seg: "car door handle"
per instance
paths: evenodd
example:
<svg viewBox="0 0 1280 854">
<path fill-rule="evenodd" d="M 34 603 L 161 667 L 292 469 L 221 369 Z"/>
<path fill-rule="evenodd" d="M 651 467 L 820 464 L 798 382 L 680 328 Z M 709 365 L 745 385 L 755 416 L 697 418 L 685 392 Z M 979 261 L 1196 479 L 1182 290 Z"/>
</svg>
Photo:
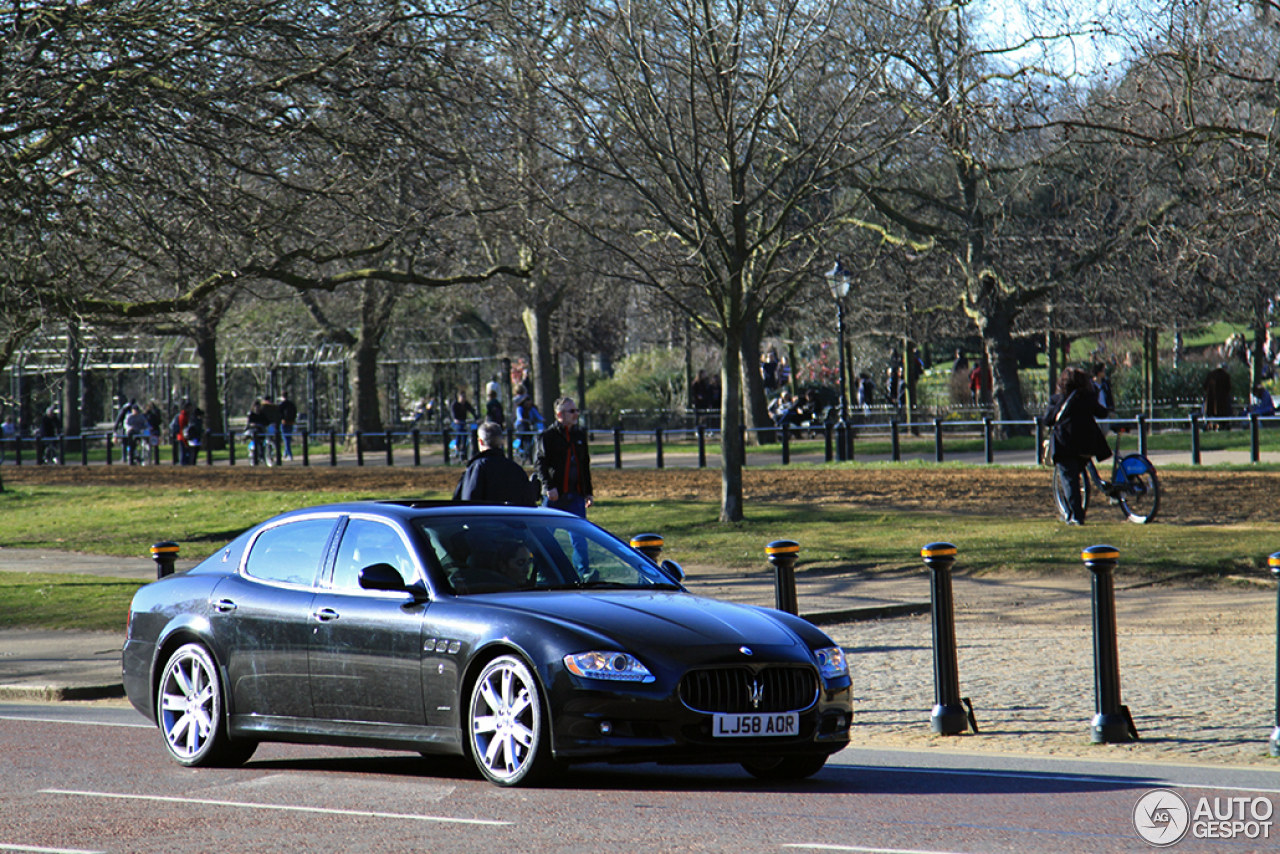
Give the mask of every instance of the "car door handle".
<svg viewBox="0 0 1280 854">
<path fill-rule="evenodd" d="M 238 607 L 233 600 L 226 599 L 222 599 L 217 601 L 214 606 L 215 610 L 221 613 L 229 613 L 234 611 Z"/>
<path fill-rule="evenodd" d="M 314 613 L 315 618 L 320 622 L 327 622 L 335 620 L 339 618 L 339 613 L 335 610 L 331 608 L 323 608 Z"/>
</svg>

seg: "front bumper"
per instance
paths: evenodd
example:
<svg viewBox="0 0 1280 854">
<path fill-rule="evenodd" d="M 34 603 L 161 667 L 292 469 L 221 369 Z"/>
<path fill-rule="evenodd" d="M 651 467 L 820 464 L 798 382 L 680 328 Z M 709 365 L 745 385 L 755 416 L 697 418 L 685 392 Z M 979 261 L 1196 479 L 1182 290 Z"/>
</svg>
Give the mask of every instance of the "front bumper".
<svg viewBox="0 0 1280 854">
<path fill-rule="evenodd" d="M 615 690 L 559 686 L 551 693 L 552 751 L 560 761 L 653 762 L 679 764 L 734 762 L 770 756 L 829 755 L 848 746 L 852 721 L 851 688 L 844 679 L 844 687 L 824 687 L 816 703 L 800 712 L 797 736 L 770 736 L 723 739 L 712 734 L 713 715 L 688 709 L 674 692 L 646 691 L 644 686 L 629 686 Z"/>
</svg>

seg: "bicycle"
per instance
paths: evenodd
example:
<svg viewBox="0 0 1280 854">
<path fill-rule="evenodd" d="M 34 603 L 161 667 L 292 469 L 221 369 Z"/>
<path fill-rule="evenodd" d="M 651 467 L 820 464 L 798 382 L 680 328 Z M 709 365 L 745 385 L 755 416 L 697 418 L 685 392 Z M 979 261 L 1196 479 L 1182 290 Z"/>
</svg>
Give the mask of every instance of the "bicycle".
<svg viewBox="0 0 1280 854">
<path fill-rule="evenodd" d="M 151 452 L 149 435 L 144 433 L 135 433 L 124 436 L 126 462 L 130 465 L 148 465 L 151 461 Z"/>
<path fill-rule="evenodd" d="M 451 432 L 453 437 L 450 442 L 450 450 L 458 460 L 465 462 L 469 459 L 470 441 L 470 436 L 473 429 L 470 424 L 462 424 L 455 423 Z"/>
<path fill-rule="evenodd" d="M 274 467 L 276 460 L 276 443 L 274 437 L 268 432 L 257 434 L 251 431 L 246 433 L 248 440 L 248 446 L 250 465 L 257 465 L 259 460 L 269 467 Z"/>
<path fill-rule="evenodd" d="M 1096 489 L 1098 493 L 1107 497 L 1110 504 L 1117 506 L 1128 521 L 1144 525 L 1154 519 L 1159 508 L 1160 492 L 1159 480 L 1154 466 L 1147 457 L 1139 453 L 1131 453 L 1122 457 L 1120 453 L 1120 436 L 1123 431 L 1117 429 L 1110 482 L 1102 479 L 1092 458 L 1088 460 L 1082 482 L 1082 506 L 1087 512 L 1092 491 Z M 1064 520 L 1069 518 L 1069 502 L 1064 486 L 1055 466 L 1053 473 L 1053 489 L 1055 501 L 1060 517 Z"/>
<path fill-rule="evenodd" d="M 59 443 L 57 438 L 44 438 L 41 452 L 43 465 L 60 465 L 62 462 L 60 451 Z"/>
</svg>

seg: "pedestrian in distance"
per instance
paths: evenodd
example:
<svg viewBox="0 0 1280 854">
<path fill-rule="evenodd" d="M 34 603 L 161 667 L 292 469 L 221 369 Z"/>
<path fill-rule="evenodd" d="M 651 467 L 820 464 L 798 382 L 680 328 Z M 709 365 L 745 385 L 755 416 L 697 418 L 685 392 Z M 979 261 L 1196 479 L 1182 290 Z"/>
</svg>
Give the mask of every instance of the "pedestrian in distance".
<svg viewBox="0 0 1280 854">
<path fill-rule="evenodd" d="M 1081 489 L 1089 459 L 1107 460 L 1112 453 L 1108 442 L 1096 419 L 1106 416 L 1106 409 L 1099 403 L 1097 390 L 1085 370 L 1070 367 L 1063 370 L 1058 379 L 1057 391 L 1051 398 L 1044 419 L 1046 425 L 1052 425 L 1052 460 L 1055 466 L 1055 477 L 1059 478 L 1068 499 L 1068 525 L 1084 525 L 1085 518 Z"/>
<path fill-rule="evenodd" d="M 477 417 L 476 411 L 468 399 L 465 390 L 459 389 L 455 399 L 450 406 L 450 414 L 452 426 L 455 436 L 455 445 L 460 457 L 466 456 L 469 431 L 469 420 Z"/>
<path fill-rule="evenodd" d="M 565 397 L 557 401 L 555 407 L 556 423 L 550 426 L 539 435 L 535 457 L 536 475 L 541 485 L 544 507 L 567 511 L 586 519 L 586 511 L 594 503 L 587 435 L 578 425 L 579 409 L 573 399 Z"/>
<path fill-rule="evenodd" d="M 538 491 L 529 476 L 519 464 L 507 458 L 503 451 L 503 431 L 501 426 L 493 422 L 484 422 L 477 430 L 478 453 L 470 460 L 458 483 L 453 496 L 454 500 L 472 501 L 480 503 L 522 506 L 536 506 L 538 502 Z"/>
<path fill-rule="evenodd" d="M 14 415 L 10 413 L 6 415 L 2 425 L 0 425 L 0 461 L 3 461 L 6 449 L 13 446 L 18 438 L 19 434 L 18 427 L 15 421 Z"/>
<path fill-rule="evenodd" d="M 496 424 L 500 427 L 505 427 L 505 413 L 502 405 L 499 399 L 499 389 L 490 387 L 487 393 L 486 410 L 486 421 Z"/>
<path fill-rule="evenodd" d="M 1206 421 L 1206 427 L 1211 430 L 1229 430 L 1231 426 L 1229 421 L 1215 420 L 1221 418 L 1225 419 L 1232 417 L 1232 379 L 1227 367 L 1227 362 L 1222 362 L 1206 375 L 1203 385 L 1204 397 L 1204 409 L 1203 414 Z"/>
<path fill-rule="evenodd" d="M 204 436 L 204 410 L 196 406 L 192 412 L 184 433 L 185 446 L 188 450 L 189 461 L 185 464 L 195 465 Z"/>
<path fill-rule="evenodd" d="M 286 391 L 281 396 L 278 406 L 283 441 L 284 457 L 288 460 L 293 460 L 292 447 L 292 441 L 294 430 L 298 415 L 297 407 Z"/>
<path fill-rule="evenodd" d="M 1114 418 L 1116 413 L 1116 406 L 1115 399 L 1108 373 L 1107 365 L 1103 362 L 1098 362 L 1093 365 L 1093 381 L 1099 405 L 1106 410 L 1106 418 Z"/>
</svg>

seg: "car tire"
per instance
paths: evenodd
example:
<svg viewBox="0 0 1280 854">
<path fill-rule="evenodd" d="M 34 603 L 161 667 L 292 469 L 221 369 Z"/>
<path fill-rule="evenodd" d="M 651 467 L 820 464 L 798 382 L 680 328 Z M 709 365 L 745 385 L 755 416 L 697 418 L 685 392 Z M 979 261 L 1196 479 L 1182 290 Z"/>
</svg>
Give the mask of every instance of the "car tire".
<svg viewBox="0 0 1280 854">
<path fill-rule="evenodd" d="M 182 765 L 192 767 L 231 767 L 243 764 L 256 750 L 257 742 L 231 739 L 228 734 L 221 682 L 218 669 L 211 655 L 205 647 L 197 643 L 188 643 L 177 649 L 169 658 L 164 667 L 156 695 L 156 717 L 170 755 Z"/>
<path fill-rule="evenodd" d="M 828 755 L 802 755 L 796 756 L 757 759 L 741 762 L 742 767 L 754 777 L 765 780 L 799 780 L 813 776 L 825 766 Z"/>
<path fill-rule="evenodd" d="M 486 664 L 472 686 L 466 719 L 468 749 L 478 770 L 489 782 L 506 787 L 531 785 L 548 780 L 557 769 L 549 747 L 549 722 L 536 678 L 523 660 L 513 655 L 502 655 Z"/>
</svg>

